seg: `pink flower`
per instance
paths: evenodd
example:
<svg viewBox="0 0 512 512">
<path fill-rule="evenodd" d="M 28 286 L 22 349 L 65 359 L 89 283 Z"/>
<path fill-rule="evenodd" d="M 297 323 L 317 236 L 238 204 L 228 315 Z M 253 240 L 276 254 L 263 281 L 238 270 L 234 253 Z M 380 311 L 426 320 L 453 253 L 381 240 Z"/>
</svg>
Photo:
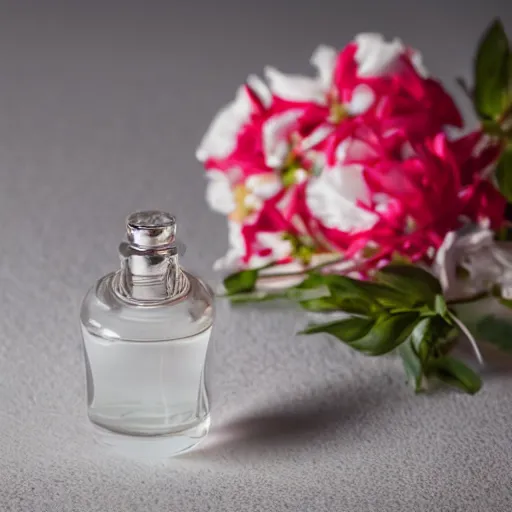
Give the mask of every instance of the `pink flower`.
<svg viewBox="0 0 512 512">
<path fill-rule="evenodd" d="M 405 157 L 394 157 L 388 146 L 378 148 L 373 137 L 368 137 L 368 159 L 365 163 L 363 152 L 357 165 L 354 158 L 350 159 L 350 165 L 340 165 L 324 172 L 325 176 L 329 173 L 347 174 L 357 168 L 363 175 L 358 178 L 361 188 L 352 205 L 366 212 L 368 226 L 362 225 L 348 231 L 344 223 L 328 226 L 343 234 L 344 246 L 340 247 L 347 257 L 360 256 L 363 250 L 369 248 L 373 250 L 371 265 L 388 261 L 396 253 L 415 261 L 420 260 L 430 262 L 447 233 L 456 229 L 469 222 L 484 224 L 494 229 L 499 228 L 503 221 L 505 200 L 497 190 L 482 173 L 485 167 L 476 168 L 475 163 L 489 163 L 477 156 L 468 157 L 467 153 L 460 152 L 467 140 L 450 143 L 444 134 L 439 134 L 433 138 L 410 145 L 412 153 Z M 313 212 L 326 223 L 322 211 L 312 208 Z M 328 206 L 333 209 L 342 204 L 339 199 Z M 491 157 L 492 151 L 486 148 L 487 159 Z M 472 133 L 469 139 L 478 140 Z M 344 194 L 348 187 L 342 187 Z"/>
<path fill-rule="evenodd" d="M 250 223 L 245 224 L 233 221 L 228 222 L 229 232 L 229 249 L 225 256 L 215 262 L 215 268 L 219 270 L 231 270 L 243 268 L 259 268 L 274 262 L 285 262 L 291 260 L 290 256 L 292 249 L 290 242 L 284 239 L 281 231 L 277 230 L 265 231 L 258 231 L 251 227 L 254 225 Z"/>
<path fill-rule="evenodd" d="M 266 85 L 258 78 L 254 76 L 250 76 L 245 84 L 238 89 L 235 99 L 221 110 L 215 117 L 203 138 L 196 152 L 196 157 L 205 165 L 206 169 L 228 170 L 232 168 L 243 167 L 246 173 L 253 168 L 265 169 L 260 137 L 261 126 L 267 115 L 271 101 L 271 95 Z"/>
<path fill-rule="evenodd" d="M 197 151 L 197 156 L 206 166 L 208 181 L 206 199 L 212 209 L 229 217 L 230 249 L 226 256 L 217 263 L 218 268 L 232 268 L 263 265 L 271 261 L 279 261 L 292 258 L 292 245 L 289 239 L 296 236 L 296 230 L 290 221 L 288 230 L 267 224 L 261 226 L 261 220 L 268 216 L 268 212 L 275 212 L 285 218 L 298 217 L 293 211 L 297 205 L 297 191 L 307 179 L 314 162 L 311 156 L 295 150 L 294 143 L 305 128 L 298 123 L 300 111 L 296 109 L 274 109 L 272 100 L 264 84 L 253 77 L 238 91 L 236 99 L 221 111 L 212 123 Z M 247 233 L 256 233 L 251 238 Z M 255 224 L 260 232 L 255 232 Z"/>
<path fill-rule="evenodd" d="M 317 69 L 317 77 L 311 78 L 285 75 L 272 68 L 267 68 L 266 73 L 270 89 L 274 97 L 274 108 L 302 110 L 299 125 L 317 126 L 298 145 L 303 151 L 320 145 L 337 146 L 352 130 L 352 122 L 379 123 L 382 133 L 399 130 L 407 132 L 408 139 L 422 140 L 425 136 L 433 136 L 448 125 L 459 127 L 463 124 L 460 114 L 453 101 L 437 81 L 429 77 L 422 63 L 420 53 L 406 47 L 397 39 L 387 44 L 379 34 L 361 34 L 340 53 L 329 47 L 321 46 L 314 52 L 311 62 Z"/>
<path fill-rule="evenodd" d="M 430 262 L 446 234 L 468 221 L 496 227 L 502 224 L 504 200 L 488 180 L 488 173 L 499 152 L 479 131 L 449 142 L 444 128 L 462 126 L 461 116 L 452 99 L 437 81 L 429 76 L 423 65 L 420 54 L 397 39 L 390 42 L 375 34 L 360 34 L 340 52 L 321 45 L 310 58 L 317 75 L 310 77 L 284 74 L 273 68 L 265 68 L 266 83 L 253 76 L 238 90 L 235 100 L 218 113 L 199 146 L 197 156 L 206 168 L 208 181 L 206 197 L 210 207 L 228 217 L 230 249 L 217 266 L 228 270 L 273 264 L 303 266 L 334 254 L 361 265 L 363 272 L 385 262 L 397 253 L 412 260 Z"/>
</svg>

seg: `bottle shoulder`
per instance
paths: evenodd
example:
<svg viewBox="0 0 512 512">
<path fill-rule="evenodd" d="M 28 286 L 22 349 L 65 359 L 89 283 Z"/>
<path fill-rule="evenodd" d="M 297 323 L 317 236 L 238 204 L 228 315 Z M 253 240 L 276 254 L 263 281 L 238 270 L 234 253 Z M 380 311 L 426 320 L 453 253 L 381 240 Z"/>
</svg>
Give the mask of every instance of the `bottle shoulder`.
<svg viewBox="0 0 512 512">
<path fill-rule="evenodd" d="M 115 293 L 112 284 L 116 271 L 99 279 L 86 295 L 82 303 L 80 315 L 82 327 L 89 333 L 105 339 L 131 341 L 167 341 L 196 335 L 212 327 L 214 316 L 214 295 L 210 287 L 199 278 L 189 273 L 184 272 L 190 284 L 186 294 L 176 299 L 149 306 L 133 304 L 124 300 Z"/>
</svg>

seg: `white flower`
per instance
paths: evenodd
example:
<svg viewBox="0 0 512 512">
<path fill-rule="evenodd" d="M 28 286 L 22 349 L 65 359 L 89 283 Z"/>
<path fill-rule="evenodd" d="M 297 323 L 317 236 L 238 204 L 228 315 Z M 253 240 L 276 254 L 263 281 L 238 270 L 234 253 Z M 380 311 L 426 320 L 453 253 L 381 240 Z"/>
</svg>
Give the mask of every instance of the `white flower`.
<svg viewBox="0 0 512 512">
<path fill-rule="evenodd" d="M 199 161 L 204 162 L 209 158 L 225 158 L 235 149 L 238 135 L 242 127 L 250 120 L 251 110 L 252 108 L 250 99 L 245 86 L 241 86 L 238 90 L 235 99 L 219 111 L 211 123 L 200 144 L 196 151 L 196 157 Z M 247 84 L 258 97 L 263 104 L 269 106 L 271 99 L 271 95 L 269 90 L 265 83 L 255 76 L 251 75 L 247 80 Z"/>
<path fill-rule="evenodd" d="M 437 252 L 433 268 L 440 281 L 446 296 L 450 299 L 457 299 L 470 297 L 489 290 L 495 284 L 501 285 L 503 297 L 507 298 L 512 297 L 512 251 L 510 247 L 494 240 L 494 233 L 489 228 L 473 225 L 468 225 L 458 231 L 453 231 L 447 234 Z M 457 268 L 462 268 L 468 273 L 467 277 L 459 278 Z"/>
</svg>

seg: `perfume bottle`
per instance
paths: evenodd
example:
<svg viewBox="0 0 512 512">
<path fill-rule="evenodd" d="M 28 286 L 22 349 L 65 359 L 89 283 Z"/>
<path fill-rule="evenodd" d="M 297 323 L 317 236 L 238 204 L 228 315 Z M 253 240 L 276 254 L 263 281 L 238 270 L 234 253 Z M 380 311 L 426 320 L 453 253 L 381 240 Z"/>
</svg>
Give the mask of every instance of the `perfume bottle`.
<svg viewBox="0 0 512 512">
<path fill-rule="evenodd" d="M 81 308 L 81 322 L 86 368 L 88 415 L 101 439 L 111 446 L 147 455 L 168 456 L 191 448 L 207 435 L 210 422 L 210 406 L 205 381 L 206 356 L 212 330 L 214 311 L 213 293 L 205 283 L 179 266 L 175 218 L 167 213 L 158 211 L 142 211 L 130 215 L 127 220 L 127 240 L 119 245 L 120 269 L 101 278 L 87 293 Z"/>
</svg>

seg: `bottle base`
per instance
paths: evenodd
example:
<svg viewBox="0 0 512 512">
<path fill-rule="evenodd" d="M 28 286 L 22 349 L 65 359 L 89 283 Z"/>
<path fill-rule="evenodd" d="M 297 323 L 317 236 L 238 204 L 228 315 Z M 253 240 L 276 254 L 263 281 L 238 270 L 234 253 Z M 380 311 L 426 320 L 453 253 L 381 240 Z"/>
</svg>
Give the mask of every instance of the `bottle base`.
<svg viewBox="0 0 512 512">
<path fill-rule="evenodd" d="M 112 451 L 117 454 L 133 458 L 156 459 L 163 460 L 181 454 L 190 450 L 196 446 L 205 438 L 208 433 L 211 421 L 208 415 L 204 420 L 185 430 L 168 434 L 154 435 L 132 435 L 116 432 L 105 428 L 92 421 L 91 423 L 94 429 L 93 435 L 97 443 Z"/>
</svg>

